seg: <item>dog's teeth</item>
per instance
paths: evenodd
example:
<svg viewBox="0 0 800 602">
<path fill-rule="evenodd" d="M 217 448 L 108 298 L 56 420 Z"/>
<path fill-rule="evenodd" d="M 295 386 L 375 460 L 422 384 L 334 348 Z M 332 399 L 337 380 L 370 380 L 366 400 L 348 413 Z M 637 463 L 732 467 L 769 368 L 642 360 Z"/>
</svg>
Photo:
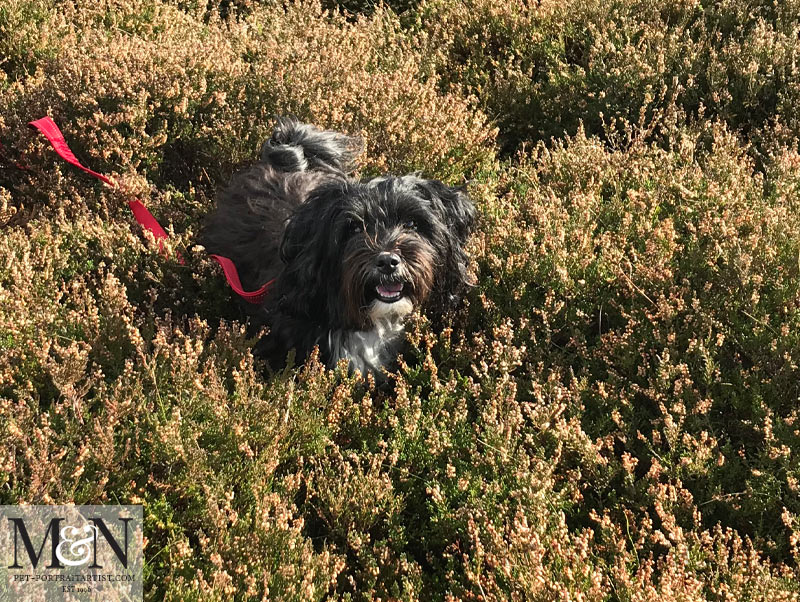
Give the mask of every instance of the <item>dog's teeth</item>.
<svg viewBox="0 0 800 602">
<path fill-rule="evenodd" d="M 403 283 L 392 283 L 390 284 L 380 285 L 376 286 L 376 290 L 378 294 L 381 298 L 388 299 L 394 299 L 399 298 L 401 294 L 403 289 Z"/>
</svg>

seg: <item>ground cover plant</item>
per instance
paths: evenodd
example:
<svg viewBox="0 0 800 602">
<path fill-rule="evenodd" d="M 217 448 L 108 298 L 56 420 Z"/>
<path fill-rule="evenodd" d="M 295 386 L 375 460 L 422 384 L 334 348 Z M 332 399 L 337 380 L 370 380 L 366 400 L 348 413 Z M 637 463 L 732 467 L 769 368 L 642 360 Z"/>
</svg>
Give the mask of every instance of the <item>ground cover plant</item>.
<svg viewBox="0 0 800 602">
<path fill-rule="evenodd" d="M 398 3 L 110 0 L 1 0 L 0 10 L 0 503 L 142 503 L 145 510 L 145 597 L 149 600 L 796 600 L 800 598 L 800 110 L 800 7 L 795 2 L 583 0 L 497 3 L 486 0 L 424 0 Z M 364 137 L 361 173 L 418 170 L 452 184 L 467 184 L 482 217 L 470 246 L 475 284 L 463 308 L 439 329 L 419 318 L 397 373 L 387 389 L 312 361 L 270 375 L 253 359 L 238 309 L 215 263 L 195 243 L 201 221 L 233 167 L 254 157 L 276 114 L 287 114 Z M 51 114 L 83 162 L 121 182 L 109 189 L 63 163 L 25 123 Z M 125 203 L 139 197 L 169 229 L 184 266 L 141 233 Z"/>
</svg>

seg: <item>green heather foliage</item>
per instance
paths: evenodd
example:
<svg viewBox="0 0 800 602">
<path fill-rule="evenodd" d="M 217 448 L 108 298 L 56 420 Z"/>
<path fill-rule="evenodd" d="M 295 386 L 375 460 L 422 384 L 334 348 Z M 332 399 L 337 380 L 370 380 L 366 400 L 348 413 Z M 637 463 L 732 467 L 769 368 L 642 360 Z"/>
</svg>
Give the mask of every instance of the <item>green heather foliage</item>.
<svg viewBox="0 0 800 602">
<path fill-rule="evenodd" d="M 575 134 L 582 122 L 588 134 L 602 135 L 606 123 L 618 119 L 637 121 L 641 113 L 651 118 L 659 109 L 675 104 L 692 120 L 717 119 L 763 146 L 773 144 L 776 127 L 780 139 L 800 134 L 797 106 L 800 101 L 800 38 L 800 3 L 796 0 L 565 0 L 511 0 L 502 3 L 489 0 L 427 0 L 416 20 L 442 59 L 437 67 L 448 84 L 480 98 L 480 106 L 500 125 L 502 146 L 509 152 L 521 143 Z"/>
<path fill-rule="evenodd" d="M 145 510 L 146 600 L 730 601 L 800 600 L 800 42 L 800 6 L 795 2 L 634 0 L 351 2 L 95 0 L 0 0 L 0 491 L 0 503 L 142 503 Z M 276 114 L 287 113 L 365 138 L 361 173 L 422 171 L 452 184 L 467 183 L 480 211 L 480 225 L 469 245 L 476 287 L 442 331 L 417 317 L 409 330 L 409 349 L 388 386 L 321 367 L 315 359 L 273 375 L 253 359 L 239 312 L 218 268 L 194 242 L 215 190 L 239 163 L 253 159 Z M 61 162 L 26 122 L 50 113 L 85 164 L 116 177 L 120 188 L 110 189 Z M 132 220 L 125 203 L 135 195 L 169 228 L 186 265 L 164 256 Z"/>
</svg>

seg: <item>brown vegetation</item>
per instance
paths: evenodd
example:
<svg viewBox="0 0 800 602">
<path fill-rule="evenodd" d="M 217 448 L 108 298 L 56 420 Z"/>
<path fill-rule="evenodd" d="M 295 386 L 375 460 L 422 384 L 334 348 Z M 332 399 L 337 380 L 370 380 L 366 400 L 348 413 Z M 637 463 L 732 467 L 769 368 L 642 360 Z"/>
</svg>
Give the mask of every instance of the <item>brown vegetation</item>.
<svg viewBox="0 0 800 602">
<path fill-rule="evenodd" d="M 439 0 L 386 7 L 349 1 L 346 14 L 327 12 L 317 3 L 221 2 L 5 0 L 0 9 L 0 378 L 0 503 L 143 503 L 145 510 L 147 600 L 798 600 L 800 551 L 800 156 L 797 152 L 800 12 L 792 2 L 511 2 Z M 422 318 L 411 328 L 410 349 L 388 391 L 314 362 L 269 376 L 255 360 L 220 270 L 193 244 L 201 220 L 234 165 L 253 159 L 274 115 L 285 113 L 365 137 L 362 173 L 420 171 L 453 184 L 467 182 L 481 212 L 481 227 L 469 245 L 478 284 L 449 327 L 438 333 Z M 49 113 L 83 162 L 122 181 L 113 191 L 64 164 L 25 123 Z M 165 258 L 132 220 L 125 203 L 132 194 L 146 202 L 186 258 L 186 266 Z"/>
</svg>

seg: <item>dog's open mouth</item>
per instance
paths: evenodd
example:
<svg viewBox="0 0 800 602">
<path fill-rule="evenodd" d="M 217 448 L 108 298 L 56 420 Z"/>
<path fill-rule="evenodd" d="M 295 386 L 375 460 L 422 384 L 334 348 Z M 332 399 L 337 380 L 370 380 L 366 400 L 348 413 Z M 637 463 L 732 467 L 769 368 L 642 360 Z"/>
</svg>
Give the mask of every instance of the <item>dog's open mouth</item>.
<svg viewBox="0 0 800 602">
<path fill-rule="evenodd" d="M 404 286 L 402 282 L 392 282 L 390 283 L 383 283 L 376 286 L 375 291 L 379 300 L 385 303 L 391 303 L 400 299 L 403 295 Z"/>
</svg>

